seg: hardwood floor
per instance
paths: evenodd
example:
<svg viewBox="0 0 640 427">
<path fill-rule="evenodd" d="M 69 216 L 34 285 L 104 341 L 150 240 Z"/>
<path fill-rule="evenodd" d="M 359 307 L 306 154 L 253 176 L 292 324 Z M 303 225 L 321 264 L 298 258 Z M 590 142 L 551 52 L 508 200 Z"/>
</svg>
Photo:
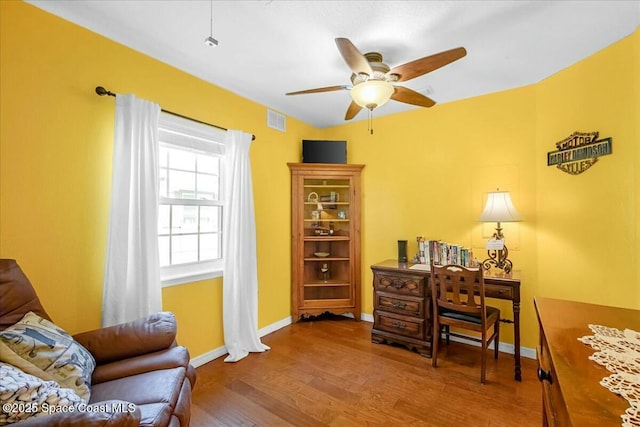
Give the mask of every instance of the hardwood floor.
<svg viewBox="0 0 640 427">
<path fill-rule="evenodd" d="M 540 426 L 542 422 L 540 386 L 536 376 L 537 362 L 523 357 L 522 382 L 513 381 L 513 355 L 501 353 L 497 361 L 490 356 L 487 365 L 487 381 L 485 385 L 480 384 L 480 353 L 478 348 L 453 342 L 448 347 L 442 344 L 437 368 L 432 368 L 431 360 L 405 348 L 371 342 L 371 323 L 345 318 L 330 317 L 326 319 L 300 322 L 286 327 L 262 338 L 262 342 L 272 347 L 268 352 L 252 354 L 238 363 L 224 363 L 221 357 L 197 369 L 198 378 L 192 397 L 192 427 L 217 426 L 367 426 Z"/>
</svg>

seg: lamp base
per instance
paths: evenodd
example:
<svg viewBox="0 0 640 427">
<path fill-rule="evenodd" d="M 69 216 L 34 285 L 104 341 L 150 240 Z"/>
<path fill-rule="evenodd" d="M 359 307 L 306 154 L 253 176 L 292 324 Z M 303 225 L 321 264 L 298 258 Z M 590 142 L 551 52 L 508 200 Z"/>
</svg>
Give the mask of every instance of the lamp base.
<svg viewBox="0 0 640 427">
<path fill-rule="evenodd" d="M 487 250 L 488 258 L 482 261 L 482 265 L 485 270 L 490 270 L 493 266 L 504 271 L 506 274 L 510 274 L 512 270 L 513 266 L 512 262 L 508 258 L 508 250 L 505 244 L 502 250 Z"/>
</svg>

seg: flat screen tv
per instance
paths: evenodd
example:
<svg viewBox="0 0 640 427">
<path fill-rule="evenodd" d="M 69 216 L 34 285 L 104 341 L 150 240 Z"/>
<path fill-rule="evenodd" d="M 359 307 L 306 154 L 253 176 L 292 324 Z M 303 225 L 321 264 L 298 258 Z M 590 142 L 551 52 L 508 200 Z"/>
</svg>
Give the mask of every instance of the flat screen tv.
<svg viewBox="0 0 640 427">
<path fill-rule="evenodd" d="M 346 141 L 320 140 L 302 140 L 302 163 L 318 163 L 341 164 L 346 164 L 347 162 Z"/>
</svg>

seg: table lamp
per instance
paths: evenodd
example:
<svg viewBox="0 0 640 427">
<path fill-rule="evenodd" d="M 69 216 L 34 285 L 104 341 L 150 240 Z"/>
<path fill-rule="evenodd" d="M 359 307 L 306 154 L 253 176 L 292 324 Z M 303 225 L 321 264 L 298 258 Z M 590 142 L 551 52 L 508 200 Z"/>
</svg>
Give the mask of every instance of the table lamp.
<svg viewBox="0 0 640 427">
<path fill-rule="evenodd" d="M 498 191 L 488 193 L 487 201 L 484 210 L 477 221 L 486 222 L 497 222 L 496 230 L 491 239 L 487 244 L 488 254 L 488 258 L 482 262 L 483 267 L 488 270 L 493 266 L 502 270 L 508 274 L 512 271 L 513 264 L 508 258 L 508 250 L 504 242 L 504 237 L 500 223 L 503 222 L 515 222 L 522 221 L 522 218 L 513 205 L 509 192 L 496 190 Z"/>
</svg>

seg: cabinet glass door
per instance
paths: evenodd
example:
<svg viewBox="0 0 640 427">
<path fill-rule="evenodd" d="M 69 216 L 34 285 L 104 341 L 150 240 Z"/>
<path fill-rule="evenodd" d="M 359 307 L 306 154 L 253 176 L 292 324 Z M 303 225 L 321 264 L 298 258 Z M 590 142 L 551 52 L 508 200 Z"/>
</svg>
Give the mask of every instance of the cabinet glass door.
<svg viewBox="0 0 640 427">
<path fill-rule="evenodd" d="M 303 299 L 306 305 L 313 305 L 313 301 L 317 301 L 321 305 L 327 300 L 351 300 L 352 294 L 350 260 L 352 255 L 351 248 L 350 198 L 351 182 L 349 178 L 333 178 L 313 177 L 303 179 L 303 203 L 304 208 L 303 221 L 304 236 Z"/>
</svg>

